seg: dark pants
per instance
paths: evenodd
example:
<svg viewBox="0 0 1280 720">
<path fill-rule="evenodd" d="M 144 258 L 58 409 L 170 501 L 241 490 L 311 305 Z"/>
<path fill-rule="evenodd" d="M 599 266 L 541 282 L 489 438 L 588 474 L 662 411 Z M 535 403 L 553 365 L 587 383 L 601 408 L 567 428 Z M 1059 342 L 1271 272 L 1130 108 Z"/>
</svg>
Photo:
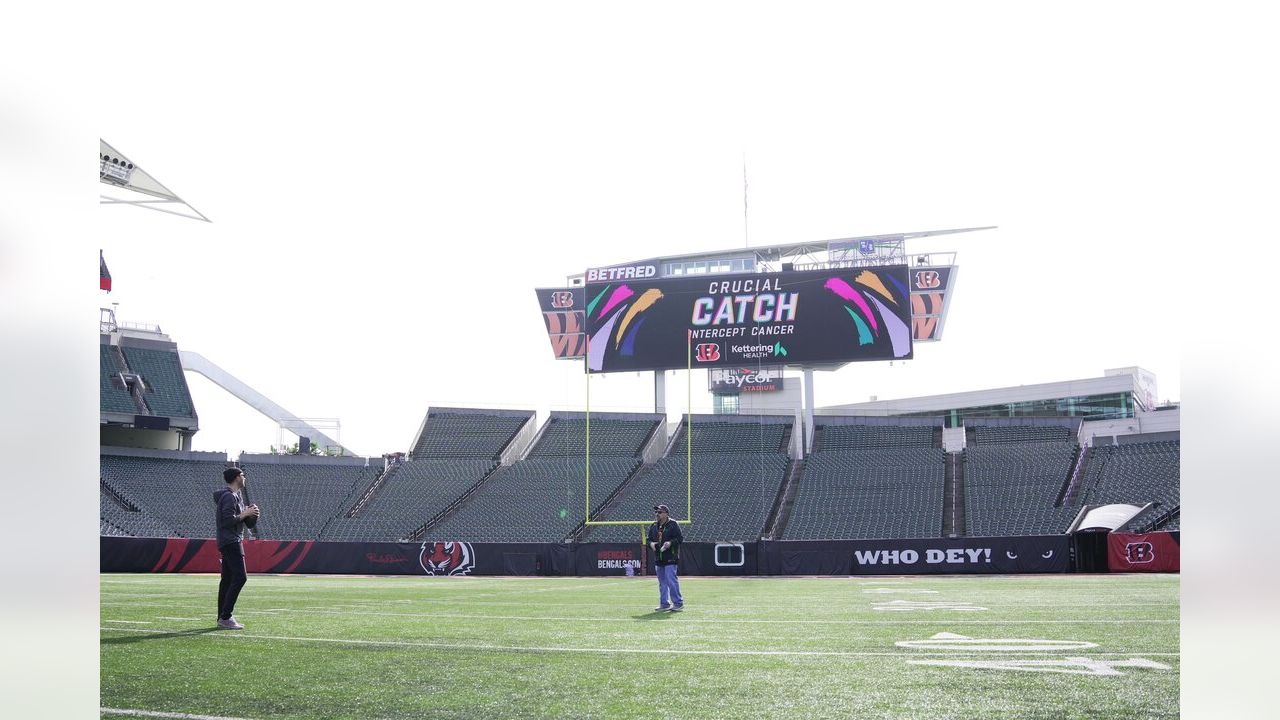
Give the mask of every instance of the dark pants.
<svg viewBox="0 0 1280 720">
<path fill-rule="evenodd" d="M 230 543 L 219 548 L 221 555 L 221 578 L 219 586 L 218 603 L 218 617 L 221 621 L 231 617 L 239 594 L 247 580 L 245 560 L 241 543 Z"/>
</svg>

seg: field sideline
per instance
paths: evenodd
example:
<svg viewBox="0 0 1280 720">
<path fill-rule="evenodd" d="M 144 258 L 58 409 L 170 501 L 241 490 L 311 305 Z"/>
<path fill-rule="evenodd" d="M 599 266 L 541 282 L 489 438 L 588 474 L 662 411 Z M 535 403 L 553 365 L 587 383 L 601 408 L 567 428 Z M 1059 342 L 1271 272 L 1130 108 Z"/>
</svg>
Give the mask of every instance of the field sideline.
<svg viewBox="0 0 1280 720">
<path fill-rule="evenodd" d="M 101 575 L 101 717 L 231 718 L 257 720 L 292 718 L 1006 718 L 1178 718 L 1179 676 L 1179 577 L 1175 575 L 1086 575 L 809 578 L 684 578 L 685 613 L 657 614 L 654 578 L 488 578 L 251 576 L 236 609 L 245 631 L 214 630 L 217 575 Z"/>
</svg>

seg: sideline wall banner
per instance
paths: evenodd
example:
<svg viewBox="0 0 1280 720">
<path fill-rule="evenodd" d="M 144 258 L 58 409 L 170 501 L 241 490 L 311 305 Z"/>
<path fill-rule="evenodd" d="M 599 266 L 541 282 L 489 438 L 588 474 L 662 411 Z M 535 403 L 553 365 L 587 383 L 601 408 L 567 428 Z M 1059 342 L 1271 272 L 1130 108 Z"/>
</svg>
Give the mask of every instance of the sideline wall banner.
<svg viewBox="0 0 1280 720">
<path fill-rule="evenodd" d="M 1055 573 L 1069 571 L 1069 537 L 1056 535 L 982 538 L 946 538 L 899 540 L 797 541 L 761 541 L 760 573 L 782 575 L 808 574 L 817 575 L 949 574 Z"/>
<path fill-rule="evenodd" d="M 974 538 L 856 541 L 767 541 L 736 543 L 687 542 L 681 550 L 680 572 L 686 576 L 799 575 L 861 575 L 884 574 L 1068 572 L 1068 536 Z M 245 541 L 246 562 L 251 573 L 477 576 L 531 575 L 578 576 L 625 575 L 629 566 L 638 574 L 652 574 L 652 562 L 638 544 L 556 543 L 497 544 L 456 542 L 384 543 L 287 541 Z M 100 572 L 144 572 L 219 573 L 220 557 L 214 541 L 208 539 L 100 537 Z M 1146 570 L 1165 567 L 1152 562 L 1171 559 L 1177 571 L 1176 538 L 1162 532 L 1127 541 L 1138 549 L 1128 549 Z M 1173 553 L 1163 543 L 1172 543 Z"/>
<path fill-rule="evenodd" d="M 352 574 L 453 576 L 472 575 L 523 575 L 546 574 L 550 566 L 550 544 L 489 544 L 458 542 L 383 543 L 252 540 L 243 543 L 249 573 Z M 206 539 L 100 537 L 100 572 L 155 572 L 220 573 L 220 555 L 214 541 Z"/>
<path fill-rule="evenodd" d="M 758 561 L 758 542 L 726 543 L 700 542 L 687 542 L 682 544 L 679 553 L 679 571 L 682 576 L 739 576 L 759 574 Z M 650 556 L 646 558 L 648 572 L 655 573 L 655 568 L 651 553 L 645 553 Z M 722 557 L 718 557 L 716 548 L 721 548 Z"/>
<path fill-rule="evenodd" d="M 638 542 L 629 544 L 617 543 L 591 543 L 581 544 L 576 547 L 575 560 L 571 574 L 580 576 L 626 575 L 629 566 L 633 575 L 645 575 L 643 567 L 644 559 L 641 546 Z"/>
<path fill-rule="evenodd" d="M 1108 569 L 1113 572 L 1180 572 L 1180 538 L 1178 533 L 1156 532 L 1146 534 L 1110 533 L 1108 539 Z"/>
</svg>

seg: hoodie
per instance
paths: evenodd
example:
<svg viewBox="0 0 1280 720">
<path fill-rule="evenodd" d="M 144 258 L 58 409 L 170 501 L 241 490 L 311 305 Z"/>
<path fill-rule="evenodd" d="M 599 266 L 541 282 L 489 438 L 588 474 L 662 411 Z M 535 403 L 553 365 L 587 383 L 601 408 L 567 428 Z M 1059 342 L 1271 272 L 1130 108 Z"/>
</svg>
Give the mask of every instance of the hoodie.
<svg viewBox="0 0 1280 720">
<path fill-rule="evenodd" d="M 238 517 L 245 508 L 240 495 L 227 488 L 222 488 L 214 492 L 214 501 L 216 510 L 217 544 L 220 548 L 229 544 L 242 542 L 242 536 L 246 526 L 252 528 L 256 523 L 256 519 L 242 520 Z"/>
</svg>

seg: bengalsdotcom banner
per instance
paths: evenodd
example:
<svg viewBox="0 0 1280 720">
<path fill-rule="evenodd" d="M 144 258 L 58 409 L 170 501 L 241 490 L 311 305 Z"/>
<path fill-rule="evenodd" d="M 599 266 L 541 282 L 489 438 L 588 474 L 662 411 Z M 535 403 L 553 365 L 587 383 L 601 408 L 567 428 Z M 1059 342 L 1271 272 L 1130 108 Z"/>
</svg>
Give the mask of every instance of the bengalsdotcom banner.
<svg viewBox="0 0 1280 720">
<path fill-rule="evenodd" d="M 670 278 L 629 278 L 586 285 L 587 364 L 589 372 L 643 371 L 693 367 L 829 364 L 859 361 L 906 359 L 912 358 L 911 302 L 906 265 L 894 266 Z"/>
</svg>

